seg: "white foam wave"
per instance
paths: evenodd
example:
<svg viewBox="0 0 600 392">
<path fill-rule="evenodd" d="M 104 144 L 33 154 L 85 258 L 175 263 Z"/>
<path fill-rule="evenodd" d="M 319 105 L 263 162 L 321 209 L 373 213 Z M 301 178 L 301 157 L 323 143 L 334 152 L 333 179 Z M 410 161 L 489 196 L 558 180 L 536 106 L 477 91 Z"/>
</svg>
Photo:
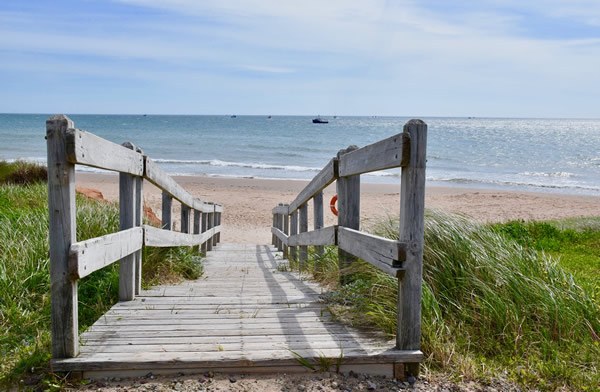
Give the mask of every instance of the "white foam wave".
<svg viewBox="0 0 600 392">
<path fill-rule="evenodd" d="M 291 165 L 279 165 L 259 163 L 236 162 L 217 160 L 183 160 L 161 159 L 156 159 L 155 162 L 160 163 L 167 164 L 190 165 L 196 165 L 220 167 L 235 167 L 255 169 L 276 170 L 281 170 L 297 172 L 317 172 L 321 170 L 321 168 L 310 167 Z"/>
<path fill-rule="evenodd" d="M 576 177 L 576 174 L 569 172 L 531 172 L 527 171 L 525 172 L 519 173 L 519 175 L 535 177 L 539 177 L 560 178 L 569 178 Z"/>
</svg>

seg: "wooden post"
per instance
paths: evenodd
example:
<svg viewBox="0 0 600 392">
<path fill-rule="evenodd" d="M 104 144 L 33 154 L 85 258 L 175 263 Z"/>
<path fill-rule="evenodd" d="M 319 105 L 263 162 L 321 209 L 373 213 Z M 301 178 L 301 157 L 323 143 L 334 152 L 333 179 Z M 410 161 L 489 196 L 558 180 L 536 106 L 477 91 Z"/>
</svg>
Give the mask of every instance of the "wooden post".
<svg viewBox="0 0 600 392">
<path fill-rule="evenodd" d="M 143 223 L 143 218 L 144 214 L 143 207 L 143 177 L 135 176 L 134 179 L 134 227 L 141 227 Z M 139 295 L 141 290 L 142 270 L 142 251 L 138 250 L 133 254 L 134 264 L 134 295 Z M 127 148 L 135 151 L 142 155 L 144 151 L 130 142 L 124 142 L 122 145 Z"/>
<path fill-rule="evenodd" d="M 136 198 L 135 202 L 136 206 L 135 226 L 140 228 L 143 224 L 143 218 L 144 214 L 143 205 L 143 177 L 135 177 L 135 182 Z M 135 295 L 139 295 L 141 290 L 142 276 L 142 250 L 135 251 Z M 142 151 L 138 149 L 140 153 L 142 153 Z"/>
<path fill-rule="evenodd" d="M 289 215 L 285 214 L 283 214 L 283 230 L 284 234 L 289 235 Z M 288 258 L 288 250 L 289 250 L 287 245 L 283 245 L 283 258 Z M 284 204 L 284 206 L 289 207 L 289 204 Z"/>
<path fill-rule="evenodd" d="M 308 206 L 306 203 L 299 207 L 299 233 L 308 232 Z M 308 257 L 308 246 L 300 246 L 299 259 L 299 266 L 300 272 L 305 267 Z"/>
<path fill-rule="evenodd" d="M 217 226 L 221 227 L 221 222 L 222 214 L 221 212 L 217 212 Z M 216 236 L 217 244 L 221 242 L 221 234 L 220 232 L 216 234 Z"/>
<path fill-rule="evenodd" d="M 171 218 L 172 210 L 172 197 L 167 193 L 163 191 L 162 194 L 162 228 L 166 230 L 171 230 L 172 224 L 172 216 Z"/>
<path fill-rule="evenodd" d="M 209 230 L 213 228 L 214 222 L 214 204 L 212 207 L 212 212 L 207 213 L 207 230 Z M 207 240 L 206 245 L 206 251 L 211 251 L 213 246 L 213 241 L 212 237 Z M 207 204 L 211 204 L 213 203 L 209 203 Z"/>
<path fill-rule="evenodd" d="M 272 223 L 272 227 L 276 228 L 277 226 L 277 214 L 275 213 L 273 213 Z M 272 234 L 272 244 L 276 249 L 277 247 L 277 238 L 275 234 Z"/>
<path fill-rule="evenodd" d="M 338 225 L 352 229 L 359 230 L 360 224 L 360 175 L 352 175 L 354 176 L 339 177 L 336 183 L 338 199 Z M 358 259 L 356 257 L 338 248 L 339 269 L 349 268 L 350 264 Z M 359 148 L 356 146 L 349 146 L 347 149 L 339 151 L 337 155 L 338 159 L 343 155 Z M 348 276 L 341 272 L 340 277 L 340 283 L 344 284 L 348 283 Z"/>
<path fill-rule="evenodd" d="M 181 232 L 184 233 L 190 233 L 190 215 L 191 215 L 190 211 L 190 207 L 182 203 L 181 206 Z"/>
<path fill-rule="evenodd" d="M 208 229 L 209 223 L 208 224 L 209 219 L 209 215 L 207 212 L 203 212 L 201 216 L 201 233 L 205 233 Z M 201 252 L 206 255 L 207 249 L 207 245 L 208 241 L 206 241 L 201 244 Z"/>
<path fill-rule="evenodd" d="M 276 216 L 276 228 L 280 230 L 281 231 L 283 231 L 283 224 L 284 220 L 283 216 L 284 214 L 277 213 Z M 279 251 L 283 251 L 283 242 L 281 239 L 277 238 L 276 240 L 277 244 L 276 246 Z M 279 203 L 278 206 L 283 207 L 284 203 Z"/>
<path fill-rule="evenodd" d="M 194 209 L 193 214 L 193 234 L 200 234 L 201 226 L 201 211 Z M 197 245 L 193 247 L 194 252 L 198 252 L 200 251 L 200 247 L 201 246 Z"/>
<path fill-rule="evenodd" d="M 212 226 L 213 228 L 218 226 L 218 212 L 216 212 L 216 207 L 215 205 L 215 210 L 213 214 L 213 222 Z M 218 242 L 217 235 L 215 234 L 212 239 L 212 245 L 215 246 L 219 243 Z"/>
<path fill-rule="evenodd" d="M 68 130 L 74 128 L 74 122 L 64 115 L 57 115 L 49 118 L 46 122 L 47 134 L 48 194 L 49 216 L 50 276 L 52 351 L 53 358 L 68 358 L 77 356 L 79 352 L 77 282 L 70 279 L 68 264 L 70 247 L 76 240 L 75 189 L 75 175 L 74 164 L 67 162 L 66 139 Z"/>
<path fill-rule="evenodd" d="M 323 199 L 323 192 L 317 192 L 313 198 L 313 211 L 314 229 L 316 230 L 320 229 L 324 227 L 324 222 Z M 322 257 L 324 253 L 324 246 L 316 246 L 315 251 L 318 258 Z"/>
<path fill-rule="evenodd" d="M 119 173 L 119 197 L 120 219 L 120 231 L 134 227 L 136 219 L 136 185 L 135 176 L 127 173 Z M 135 253 L 122 258 L 119 262 L 119 301 L 128 301 L 133 300 L 135 296 L 136 278 L 135 264 L 136 262 Z"/>
<path fill-rule="evenodd" d="M 426 159 L 427 125 L 422 120 L 411 120 L 404 125 L 404 132 L 410 137 L 410 158 L 409 165 L 401 169 L 400 216 L 399 240 L 408 244 L 404 266 L 406 271 L 403 277 L 399 279 L 397 336 L 396 345 L 399 350 L 420 350 L 421 326 L 421 304 L 424 222 L 425 171 Z M 418 373 L 418 363 L 415 369 L 408 369 L 414 374 Z"/>
<path fill-rule="evenodd" d="M 290 236 L 292 236 L 298 234 L 298 210 L 294 210 L 290 215 L 291 215 L 290 220 Z M 290 260 L 292 261 L 296 261 L 297 259 L 297 247 L 295 246 L 290 246 Z"/>
</svg>

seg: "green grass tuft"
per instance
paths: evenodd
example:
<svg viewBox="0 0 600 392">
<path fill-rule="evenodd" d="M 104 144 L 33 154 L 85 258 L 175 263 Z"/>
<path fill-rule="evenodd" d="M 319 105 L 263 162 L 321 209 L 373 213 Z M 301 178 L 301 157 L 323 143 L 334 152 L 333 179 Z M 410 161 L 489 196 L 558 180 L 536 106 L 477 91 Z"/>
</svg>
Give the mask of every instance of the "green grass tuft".
<svg viewBox="0 0 600 392">
<path fill-rule="evenodd" d="M 0 184 L 6 183 L 9 184 L 30 184 L 47 181 L 47 168 L 42 165 L 21 161 L 12 162 L 0 161 Z"/>
<path fill-rule="evenodd" d="M 0 386 L 8 386 L 19 380 L 27 380 L 31 388 L 50 389 L 60 388 L 63 382 L 51 374 L 48 367 L 50 356 L 50 317 L 47 190 L 45 184 L 21 185 L 5 185 L 0 185 L 0 327 L 3 332 L 0 336 Z M 80 280 L 78 286 L 80 330 L 84 330 L 99 318 L 118 299 L 118 262 Z M 153 248 L 146 250 L 143 271 L 152 283 L 160 283 L 165 276 L 170 281 L 199 277 L 202 271 L 198 258 L 188 247 L 169 250 Z M 117 204 L 97 202 L 83 197 L 77 197 L 77 237 L 79 241 L 118 231 L 119 225 L 119 213 Z"/>
<path fill-rule="evenodd" d="M 593 390 L 600 385 L 600 308 L 591 290 L 559 263 L 556 256 L 538 250 L 547 247 L 561 251 L 574 248 L 578 240 L 584 238 L 598 238 L 598 232 L 587 233 L 549 223 L 537 223 L 532 230 L 526 230 L 519 224 L 489 227 L 459 217 L 438 212 L 426 212 L 422 315 L 422 349 L 427 357 L 425 365 L 451 372 L 456 378 L 485 380 L 493 376 L 504 375 L 527 386 L 547 390 L 565 387 L 574 390 Z M 336 289 L 329 297 L 334 313 L 352 323 L 374 325 L 391 335 L 395 333 L 397 281 L 359 260 L 346 273 L 352 274 L 351 284 Z M 398 221 L 391 219 L 373 228 L 374 233 L 390 238 L 397 239 Z M 335 268 L 335 260 L 320 260 L 320 264 Z M 320 272 L 319 277 L 335 276 L 335 271 Z M 326 258 L 335 259 L 335 252 L 330 252 Z M 594 263 L 584 257 L 583 263 Z"/>
</svg>

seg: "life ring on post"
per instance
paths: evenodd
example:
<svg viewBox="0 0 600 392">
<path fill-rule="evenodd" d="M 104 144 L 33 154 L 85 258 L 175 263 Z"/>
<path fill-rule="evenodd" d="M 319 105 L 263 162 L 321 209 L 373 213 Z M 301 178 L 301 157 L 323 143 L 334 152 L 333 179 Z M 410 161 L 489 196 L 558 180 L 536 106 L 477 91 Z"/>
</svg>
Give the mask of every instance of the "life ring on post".
<svg viewBox="0 0 600 392">
<path fill-rule="evenodd" d="M 338 216 L 338 211 L 336 207 L 336 203 L 338 199 L 338 197 L 336 193 L 331 199 L 330 202 L 330 209 L 332 213 L 336 216 Z"/>
</svg>

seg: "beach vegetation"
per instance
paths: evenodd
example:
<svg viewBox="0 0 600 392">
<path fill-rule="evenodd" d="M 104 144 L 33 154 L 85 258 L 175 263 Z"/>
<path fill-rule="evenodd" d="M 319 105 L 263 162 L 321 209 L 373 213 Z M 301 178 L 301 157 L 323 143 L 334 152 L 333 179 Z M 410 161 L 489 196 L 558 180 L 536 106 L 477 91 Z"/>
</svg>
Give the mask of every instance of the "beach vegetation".
<svg viewBox="0 0 600 392">
<path fill-rule="evenodd" d="M 13 161 L 15 162 L 0 161 L 0 184 L 8 183 L 11 184 L 29 184 L 47 181 L 47 170 L 46 166 L 34 163 L 23 161 Z"/>
<path fill-rule="evenodd" d="M 600 384 L 600 305 L 591 281 L 597 281 L 599 226 L 552 222 L 517 222 L 488 226 L 471 221 L 463 217 L 428 210 L 426 214 L 422 304 L 422 350 L 426 357 L 424 364 L 425 371 L 440 370 L 457 379 L 487 382 L 495 378 L 509 379 L 526 387 L 544 390 L 596 390 Z M 338 318 L 357 326 L 375 326 L 391 336 L 395 334 L 397 280 L 377 270 L 368 263 L 358 261 L 345 270 L 337 271 L 337 250 L 331 247 L 322 258 L 313 255 L 311 268 L 316 278 L 334 287 L 327 297 L 330 309 Z M 397 219 L 388 219 L 375 225 L 369 231 L 396 240 L 399 226 Z M 340 273 L 349 275 L 349 284 L 336 286 Z"/>
<path fill-rule="evenodd" d="M 20 388 L 49 390 L 64 387 L 64 381 L 52 374 L 49 368 L 50 352 L 50 301 L 47 192 L 46 184 L 24 185 L 1 184 L 0 190 L 0 327 L 3 333 L 0 338 L 0 347 L 2 358 L 0 365 L 0 386 L 16 385 Z M 118 262 L 96 272 L 78 281 L 79 325 L 81 331 L 85 330 L 113 305 L 118 300 Z M 198 257 L 190 248 L 147 248 L 143 256 L 143 284 L 159 284 L 165 279 L 170 282 L 187 278 L 197 278 L 203 271 Z M 79 241 L 118 231 L 119 225 L 119 208 L 115 203 L 101 202 L 77 196 L 77 237 Z"/>
</svg>

